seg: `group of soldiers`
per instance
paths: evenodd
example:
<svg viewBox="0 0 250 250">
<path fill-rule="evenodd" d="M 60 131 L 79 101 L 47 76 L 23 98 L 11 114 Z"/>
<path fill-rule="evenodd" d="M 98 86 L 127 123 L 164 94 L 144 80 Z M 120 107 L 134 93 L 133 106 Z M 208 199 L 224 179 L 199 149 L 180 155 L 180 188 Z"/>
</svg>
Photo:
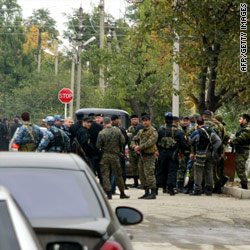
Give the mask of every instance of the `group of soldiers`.
<svg viewBox="0 0 250 250">
<path fill-rule="evenodd" d="M 139 178 L 145 190 L 145 194 L 138 198 L 147 199 L 155 199 L 160 187 L 163 189 L 163 193 L 168 193 L 174 196 L 177 192 L 181 192 L 192 195 L 202 195 L 200 194 L 212 195 L 212 193 L 221 193 L 221 189 L 229 178 L 224 175 L 225 148 L 228 144 L 235 150 L 236 172 L 240 179 L 242 188 L 247 189 L 248 180 L 246 173 L 245 165 L 249 155 L 250 135 L 250 118 L 248 114 L 241 115 L 239 120 L 240 128 L 232 139 L 227 135 L 221 115 L 214 118 L 213 112 L 206 110 L 201 116 L 198 114 L 192 117 L 184 116 L 180 118 L 173 116 L 171 112 L 165 113 L 165 119 L 164 124 L 158 129 L 152 124 L 149 116 L 145 115 L 141 117 L 143 126 L 138 132 L 138 127 L 140 126 L 138 117 L 134 116 L 131 119 L 131 125 L 128 131 L 130 135 L 130 161 L 135 174 L 139 170 Z M 134 185 L 138 185 L 138 181 L 135 177 Z"/>
<path fill-rule="evenodd" d="M 234 138 L 230 139 L 226 132 L 223 124 L 222 117 L 214 117 L 213 112 L 206 110 L 203 114 L 190 117 L 184 115 L 180 118 L 173 116 L 171 112 L 164 113 L 164 124 L 158 129 L 156 125 L 151 122 L 150 116 L 146 113 L 141 114 L 141 121 L 137 115 L 131 115 L 131 126 L 126 130 L 122 128 L 119 116 L 104 117 L 100 114 L 91 114 L 87 115 L 81 112 L 76 113 L 77 122 L 73 123 L 73 118 L 64 119 L 59 115 L 45 117 L 44 124 L 47 128 L 43 133 L 38 126 L 31 123 L 29 113 L 25 112 L 21 114 L 22 124 L 13 141 L 19 146 L 19 151 L 23 151 L 77 153 L 85 160 L 98 178 L 109 200 L 115 192 L 115 185 L 119 188 L 121 200 L 129 198 L 125 193 L 126 186 L 125 158 L 125 145 L 129 146 L 129 159 L 134 178 L 134 184 L 131 186 L 143 188 L 145 192 L 139 199 L 155 199 L 159 188 L 163 188 L 163 193 L 174 195 L 178 192 L 183 192 L 192 195 L 200 195 L 204 193 L 211 196 L 213 192 L 221 194 L 221 188 L 226 182 L 228 178 L 224 175 L 225 146 L 229 144 L 235 149 L 236 171 L 241 181 L 242 188 L 247 189 L 247 178 L 245 170 L 245 163 L 249 155 L 250 133 L 250 117 L 246 114 L 241 115 L 239 122 L 241 127 L 236 133 Z"/>
</svg>

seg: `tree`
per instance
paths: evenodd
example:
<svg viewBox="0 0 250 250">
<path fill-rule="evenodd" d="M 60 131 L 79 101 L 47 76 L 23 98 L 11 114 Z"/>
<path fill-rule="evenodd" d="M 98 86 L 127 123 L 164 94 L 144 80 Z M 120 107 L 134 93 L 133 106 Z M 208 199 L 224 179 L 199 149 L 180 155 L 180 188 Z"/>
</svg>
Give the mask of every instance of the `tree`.
<svg viewBox="0 0 250 250">
<path fill-rule="evenodd" d="M 185 74 L 184 77 L 185 83 L 182 83 L 182 90 L 197 106 L 200 113 L 207 109 L 215 111 L 225 104 L 231 102 L 233 98 L 240 97 L 242 104 L 247 103 L 250 90 L 249 84 L 247 84 L 249 77 L 249 73 L 241 73 L 239 65 L 239 24 L 240 20 L 239 11 L 240 1 L 228 0 L 217 1 L 213 0 L 203 1 L 186 0 L 178 1 L 175 7 L 172 1 L 155 0 L 151 2 L 151 13 L 147 13 L 147 17 L 144 24 L 149 30 L 155 31 L 159 39 L 168 43 L 174 36 L 174 31 L 176 31 L 180 37 L 181 45 L 181 52 L 178 60 Z"/>
</svg>

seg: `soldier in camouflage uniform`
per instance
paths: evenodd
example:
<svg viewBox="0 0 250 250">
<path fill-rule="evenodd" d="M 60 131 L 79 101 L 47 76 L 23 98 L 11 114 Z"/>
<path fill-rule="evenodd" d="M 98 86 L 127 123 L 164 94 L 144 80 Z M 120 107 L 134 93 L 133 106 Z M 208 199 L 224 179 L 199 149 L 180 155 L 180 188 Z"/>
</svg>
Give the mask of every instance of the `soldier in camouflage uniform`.
<svg viewBox="0 0 250 250">
<path fill-rule="evenodd" d="M 47 116 L 45 120 L 45 124 L 47 128 L 43 137 L 36 151 L 40 152 L 44 150 L 47 152 L 52 152 L 65 153 L 70 152 L 71 149 L 70 144 L 70 140 L 68 136 L 60 129 L 54 126 L 54 121 L 55 121 L 54 117 L 50 116 Z"/>
<path fill-rule="evenodd" d="M 243 114 L 240 118 L 240 120 L 239 120 L 241 128 L 236 132 L 235 137 L 235 138 L 229 140 L 230 145 L 234 147 L 236 149 L 235 150 L 236 172 L 241 181 L 241 185 L 243 189 L 248 189 L 248 179 L 246 175 L 246 168 L 245 170 L 246 162 L 247 160 L 249 155 L 250 137 L 250 116 L 247 114 Z"/>
<path fill-rule="evenodd" d="M 179 192 L 183 192 L 184 179 L 186 171 L 190 153 L 190 147 L 188 147 L 188 127 L 190 123 L 189 117 L 187 116 L 182 116 L 180 123 L 178 127 L 183 134 L 187 144 L 187 146 L 181 158 L 177 174 L 177 187 Z"/>
<path fill-rule="evenodd" d="M 29 152 L 35 151 L 37 146 L 40 142 L 43 136 L 43 132 L 41 130 L 37 125 L 33 125 L 30 121 L 30 116 L 28 112 L 23 112 L 25 113 L 22 113 L 21 117 L 23 124 L 19 129 L 14 139 L 14 144 L 15 142 L 18 146 L 19 144 L 19 151 L 31 151 Z"/>
<path fill-rule="evenodd" d="M 139 123 L 139 119 L 137 115 L 133 115 L 129 118 L 131 118 L 131 126 L 127 129 L 127 133 L 129 140 L 129 160 L 131 167 L 134 180 L 134 185 L 133 183 L 132 187 L 137 187 L 138 185 L 139 173 L 138 168 L 139 160 L 138 156 L 131 148 L 130 144 L 134 136 L 135 130 Z"/>
<path fill-rule="evenodd" d="M 118 127 L 113 127 L 111 123 L 111 119 L 109 117 L 105 117 L 103 122 L 104 126 L 104 130 L 100 131 L 97 138 L 96 147 L 102 151 L 103 155 L 101 161 L 101 172 L 103 180 L 103 187 L 107 194 L 108 199 L 112 199 L 111 187 L 110 180 L 110 170 L 112 170 L 114 174 L 116 183 L 120 191 L 120 199 L 129 198 L 124 192 L 125 188 L 124 182 L 122 176 L 122 171 L 120 165 L 120 160 L 119 156 L 123 148 L 125 143 L 125 139 L 121 131 Z"/>
<path fill-rule="evenodd" d="M 155 172 L 155 153 L 157 150 L 156 143 L 158 138 L 158 134 L 156 129 L 151 125 L 150 115 L 146 114 L 141 117 L 143 124 L 143 129 L 140 129 L 136 136 L 134 136 L 131 143 L 131 147 L 134 151 L 136 153 L 140 156 L 139 159 L 139 177 L 142 184 L 145 190 L 145 194 L 138 199 L 156 199 L 156 180 L 154 170 Z M 152 189 L 150 194 L 149 189 Z"/>
</svg>

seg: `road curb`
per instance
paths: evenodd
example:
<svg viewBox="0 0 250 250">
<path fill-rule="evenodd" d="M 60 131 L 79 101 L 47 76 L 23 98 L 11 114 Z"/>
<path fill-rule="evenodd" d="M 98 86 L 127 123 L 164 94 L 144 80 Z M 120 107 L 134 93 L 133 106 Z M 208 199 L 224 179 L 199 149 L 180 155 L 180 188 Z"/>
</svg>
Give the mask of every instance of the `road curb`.
<svg viewBox="0 0 250 250">
<path fill-rule="evenodd" d="M 241 199 L 250 199 L 250 190 L 247 190 L 236 187 L 231 187 L 225 186 L 222 188 L 222 192 L 225 194 L 228 194 L 233 196 L 234 197 Z"/>
</svg>

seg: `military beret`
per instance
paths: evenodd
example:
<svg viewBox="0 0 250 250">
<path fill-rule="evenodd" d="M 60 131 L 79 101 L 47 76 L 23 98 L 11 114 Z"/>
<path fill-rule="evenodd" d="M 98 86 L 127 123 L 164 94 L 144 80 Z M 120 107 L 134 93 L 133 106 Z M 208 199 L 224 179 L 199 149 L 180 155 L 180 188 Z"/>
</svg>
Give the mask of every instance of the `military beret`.
<svg viewBox="0 0 250 250">
<path fill-rule="evenodd" d="M 77 121 L 78 120 L 82 120 L 84 116 L 84 113 L 81 111 L 80 111 L 76 112 Z"/>
<path fill-rule="evenodd" d="M 101 113 L 97 113 L 99 114 L 96 114 L 96 116 L 104 117 L 105 116 Z"/>
<path fill-rule="evenodd" d="M 87 116 L 90 117 L 95 116 L 95 114 L 93 113 L 91 113 Z"/>
<path fill-rule="evenodd" d="M 119 116 L 114 114 L 114 115 L 111 116 L 111 120 L 113 121 L 119 119 Z"/>
<path fill-rule="evenodd" d="M 130 119 L 134 118 L 138 118 L 138 115 L 134 114 L 132 115 L 131 115 Z"/>
<path fill-rule="evenodd" d="M 88 117 L 87 117 L 83 118 L 84 123 L 85 122 L 88 122 L 93 121 Z"/>
</svg>

